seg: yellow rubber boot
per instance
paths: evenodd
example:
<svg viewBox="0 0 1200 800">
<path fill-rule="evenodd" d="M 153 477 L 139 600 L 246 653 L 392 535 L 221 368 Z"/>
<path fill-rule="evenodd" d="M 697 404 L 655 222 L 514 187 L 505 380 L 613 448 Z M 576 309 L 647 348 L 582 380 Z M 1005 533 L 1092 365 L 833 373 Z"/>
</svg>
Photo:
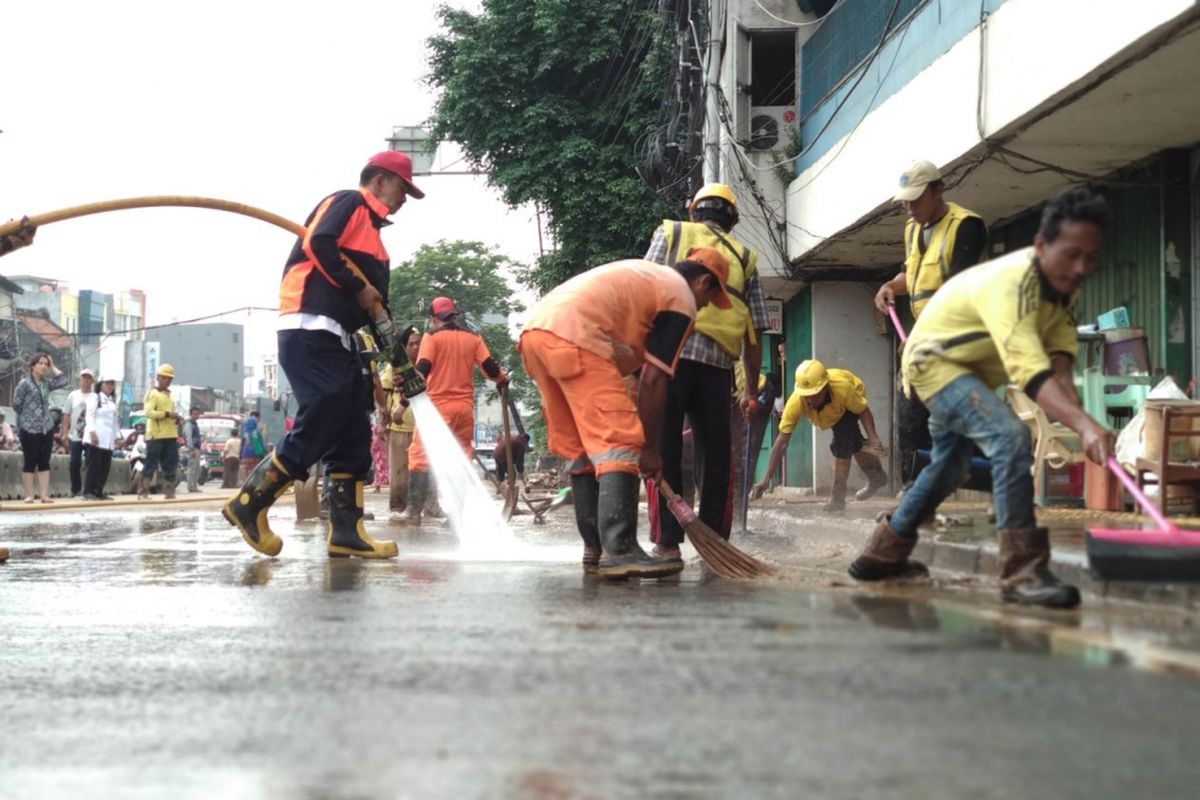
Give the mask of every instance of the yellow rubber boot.
<svg viewBox="0 0 1200 800">
<path fill-rule="evenodd" d="M 282 548 L 283 540 L 271 531 L 267 517 L 269 509 L 293 481 L 272 452 L 269 457 L 263 459 L 249 476 L 239 492 L 224 504 L 222 512 L 227 521 L 239 529 L 248 545 L 259 552 L 272 557 L 278 555 Z"/>
<path fill-rule="evenodd" d="M 399 554 L 396 542 L 375 540 L 363 529 L 363 482 L 350 473 L 330 473 L 331 486 L 329 498 L 330 510 L 330 520 L 327 547 L 329 556 L 337 558 L 348 557 L 370 558 L 374 559 L 393 558 Z"/>
</svg>

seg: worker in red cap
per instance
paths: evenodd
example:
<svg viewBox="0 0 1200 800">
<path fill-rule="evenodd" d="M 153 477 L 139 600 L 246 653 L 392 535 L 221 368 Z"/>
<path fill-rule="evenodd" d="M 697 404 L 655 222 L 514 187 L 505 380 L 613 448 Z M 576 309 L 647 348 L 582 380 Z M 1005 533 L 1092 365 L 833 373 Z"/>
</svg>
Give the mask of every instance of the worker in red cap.
<svg viewBox="0 0 1200 800">
<path fill-rule="evenodd" d="M 458 308 L 450 297 L 440 296 L 432 300 L 429 310 L 429 332 L 422 338 L 416 361 L 416 368 L 426 381 L 428 395 L 469 459 L 473 457 L 474 421 L 474 377 L 476 366 L 498 386 L 506 385 L 509 379 L 492 356 L 482 338 L 477 334 L 458 325 Z M 419 527 L 430 486 L 429 462 L 423 445 L 419 423 L 409 450 L 409 496 L 404 522 Z"/>
<path fill-rule="evenodd" d="M 699 309 L 711 304 L 728 310 L 732 305 L 726 289 L 730 268 L 725 256 L 713 248 L 699 247 L 689 250 L 670 268 L 637 258 L 602 265 L 570 279 L 547 294 L 533 310 L 518 344 L 528 374 L 537 382 L 542 399 L 550 451 L 568 460 L 578 530 L 584 543 L 583 569 L 608 579 L 663 577 L 683 570 L 682 560 L 649 557 L 637 541 L 638 472 L 656 485 L 665 468 L 659 451 L 660 423 L 670 382 Z M 642 371 L 635 401 L 628 392 L 624 377 Z"/>
<path fill-rule="evenodd" d="M 410 197 L 424 197 L 412 180 L 412 162 L 405 154 L 388 151 L 371 157 L 361 172 L 358 189 L 336 191 L 323 199 L 305 221 L 305 234 L 296 241 L 283 270 L 278 331 L 279 360 L 300 405 L 292 428 L 254 470 L 236 495 L 226 502 L 222 513 L 253 549 L 273 557 L 279 553 L 283 542 L 267 525 L 267 511 L 293 480 L 306 481 L 309 467 L 322 460 L 331 479 L 328 554 L 332 557 L 388 558 L 397 556 L 396 542 L 374 540 L 363 528 L 363 480 L 370 467 L 372 384 L 364 378 L 354 332 L 369 324 L 380 305 L 386 309 L 390 262 L 379 232 Z"/>
</svg>

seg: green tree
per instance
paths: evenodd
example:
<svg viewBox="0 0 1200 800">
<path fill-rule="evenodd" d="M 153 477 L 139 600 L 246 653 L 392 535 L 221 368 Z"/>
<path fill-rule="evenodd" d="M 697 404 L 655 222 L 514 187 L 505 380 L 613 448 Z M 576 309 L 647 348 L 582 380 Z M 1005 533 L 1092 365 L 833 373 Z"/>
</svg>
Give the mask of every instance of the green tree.
<svg viewBox="0 0 1200 800">
<path fill-rule="evenodd" d="M 515 275 L 523 266 L 480 242 L 456 241 L 440 241 L 434 245 L 422 245 L 410 260 L 398 264 L 391 272 L 389 284 L 389 303 L 394 317 L 400 324 L 413 324 L 422 331 L 428 318 L 429 303 L 437 296 L 449 296 L 459 308 L 461 324 L 480 333 L 493 356 L 511 377 L 511 390 L 514 398 L 528 408 L 540 410 L 540 400 L 534 384 L 524 372 L 506 322 L 510 313 L 523 311 L 524 307 L 513 295 L 513 288 L 504 276 Z M 477 386 L 482 384 L 483 378 L 476 373 Z"/>
<path fill-rule="evenodd" d="M 571 276 L 606 261 L 641 255 L 660 220 L 674 212 L 663 207 L 635 174 L 636 144 L 660 108 L 670 50 L 657 0 L 485 0 L 479 14 L 442 6 L 439 13 L 445 32 L 428 40 L 430 74 L 426 79 L 439 95 L 430 124 L 435 138 L 459 142 L 471 162 L 486 173 L 511 206 L 533 201 L 549 213 L 549 229 L 559 249 L 540 258 L 535 268 L 521 271 L 521 280 L 542 293 Z"/>
</svg>

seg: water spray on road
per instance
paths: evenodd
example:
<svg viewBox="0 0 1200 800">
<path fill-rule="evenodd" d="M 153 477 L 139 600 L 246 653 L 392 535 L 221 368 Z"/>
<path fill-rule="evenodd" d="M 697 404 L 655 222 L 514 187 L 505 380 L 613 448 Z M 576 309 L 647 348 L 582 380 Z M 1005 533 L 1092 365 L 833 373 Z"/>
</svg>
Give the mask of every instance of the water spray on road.
<svg viewBox="0 0 1200 800">
<path fill-rule="evenodd" d="M 472 554 L 493 560 L 528 557 L 530 548 L 521 543 L 501 517 L 500 510 L 483 481 L 427 394 L 420 394 L 410 398 L 411 407 L 436 483 L 440 504 L 448 516 L 452 528 L 459 538 L 461 547 Z"/>
</svg>

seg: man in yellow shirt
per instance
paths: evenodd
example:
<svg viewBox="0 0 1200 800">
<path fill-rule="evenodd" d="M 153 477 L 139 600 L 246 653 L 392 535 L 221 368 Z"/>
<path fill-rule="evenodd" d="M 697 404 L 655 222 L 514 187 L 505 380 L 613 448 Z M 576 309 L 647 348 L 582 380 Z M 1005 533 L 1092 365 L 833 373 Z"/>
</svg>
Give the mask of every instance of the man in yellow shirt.
<svg viewBox="0 0 1200 800">
<path fill-rule="evenodd" d="M 174 401 L 168 390 L 174 378 L 173 366 L 162 363 L 156 374 L 156 386 L 147 393 L 144 403 L 144 413 L 147 419 L 146 443 L 146 455 L 138 491 L 139 499 L 149 498 L 149 488 L 156 470 L 162 466 L 164 497 L 174 500 L 178 459 L 178 425 L 182 424 L 182 416 L 176 412 Z"/>
<path fill-rule="evenodd" d="M 792 434 L 802 416 L 819 429 L 833 431 L 831 450 L 834 457 L 834 478 L 831 500 L 823 508 L 831 512 L 844 510 L 847 485 L 852 457 L 868 477 L 868 484 L 856 494 L 856 499 L 867 500 L 887 484 L 888 478 L 877 455 L 884 450 L 877 434 L 874 418 L 868 405 L 865 384 L 849 370 L 826 368 L 820 361 L 806 360 L 798 366 L 795 375 L 795 389 L 785 405 L 779 428 L 780 432 L 773 444 L 766 473 L 750 494 L 752 499 L 760 498 L 782 461 Z M 868 435 L 864 442 L 859 426 L 860 419 Z"/>
<path fill-rule="evenodd" d="M 905 382 L 929 408 L 933 448 L 931 461 L 890 516 L 882 515 L 874 532 L 848 571 L 855 579 L 869 581 L 923 574 L 926 567 L 908 559 L 917 541 L 917 528 L 967 477 L 974 445 L 978 445 L 992 462 L 993 494 L 1000 544 L 1002 601 L 1053 607 L 1073 607 L 1081 601 L 1076 587 L 1061 583 L 1048 569 L 1050 550 L 1047 530 L 1036 526 L 1033 502 L 1032 447 L 1028 430 L 994 392 L 1005 383 L 1015 384 L 1050 414 L 1079 434 L 1089 459 L 1104 465 L 1114 448 L 1113 434 L 1085 413 L 1073 386 L 1072 369 L 1077 348 L 1075 309 L 1078 289 L 1095 268 L 1110 215 L 1106 201 L 1082 187 L 1066 191 L 1046 204 L 1033 246 L 976 267 L 948 281 L 925 308 L 905 347 L 901 365 Z"/>
</svg>

